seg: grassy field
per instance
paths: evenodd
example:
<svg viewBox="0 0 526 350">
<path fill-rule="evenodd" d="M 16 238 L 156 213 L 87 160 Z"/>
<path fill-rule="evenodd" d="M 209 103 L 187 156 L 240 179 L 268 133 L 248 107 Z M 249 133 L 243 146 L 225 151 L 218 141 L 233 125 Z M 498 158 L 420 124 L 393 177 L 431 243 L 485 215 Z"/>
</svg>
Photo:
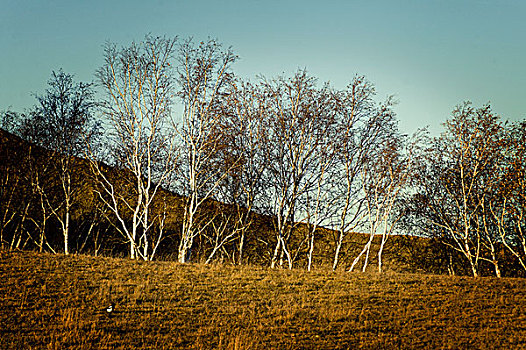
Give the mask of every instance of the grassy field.
<svg viewBox="0 0 526 350">
<path fill-rule="evenodd" d="M 7 349 L 128 349 L 132 348 L 165 349 L 346 349 L 360 348 L 379 349 L 417 348 L 440 349 L 513 349 L 526 348 L 526 279 L 473 278 L 417 274 L 335 273 L 327 271 L 300 271 L 274 270 L 252 267 L 214 266 L 165 262 L 142 262 L 119 259 L 0 251 L 0 349 Z M 116 303 L 116 311 L 109 317 L 104 310 L 111 300 Z"/>
</svg>

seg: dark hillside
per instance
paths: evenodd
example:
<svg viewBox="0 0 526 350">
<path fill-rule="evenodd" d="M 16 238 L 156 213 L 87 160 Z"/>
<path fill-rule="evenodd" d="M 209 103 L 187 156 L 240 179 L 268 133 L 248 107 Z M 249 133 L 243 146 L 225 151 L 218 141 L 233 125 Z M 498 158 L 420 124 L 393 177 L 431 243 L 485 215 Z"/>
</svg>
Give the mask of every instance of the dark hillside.
<svg viewBox="0 0 526 350">
<path fill-rule="evenodd" d="M 0 196 L 0 239 L 2 247 L 9 249 L 24 249 L 61 252 L 62 237 L 59 223 L 48 210 L 43 212 L 42 199 L 34 184 L 42 185 L 50 194 L 49 202 L 60 208 L 59 188 L 56 171 L 50 164 L 57 161 L 53 152 L 26 142 L 18 137 L 0 129 L 0 173 L 1 177 Z M 72 252 L 83 254 L 126 257 L 128 247 L 124 238 L 116 229 L 115 217 L 101 202 L 96 193 L 97 182 L 94 178 L 88 161 L 81 158 L 73 158 L 74 167 L 75 203 L 72 213 L 71 235 L 70 239 Z M 439 274 L 447 274 L 452 265 L 455 274 L 470 274 L 459 255 L 448 256 L 440 243 L 426 238 L 406 236 L 393 236 L 388 241 L 384 255 L 384 270 L 400 272 L 421 272 Z M 163 189 L 154 205 L 152 215 L 167 207 L 165 232 L 155 259 L 166 260 L 176 260 L 183 213 L 183 197 Z M 276 239 L 273 229 L 273 217 L 252 213 L 253 223 L 246 236 L 244 264 L 268 266 Z M 332 266 L 336 236 L 335 232 L 327 229 L 319 229 L 316 234 L 313 265 L 315 269 L 326 269 Z M 339 270 L 348 268 L 367 240 L 367 235 L 355 233 L 346 236 L 340 258 Z M 299 225 L 293 238 L 300 248 L 296 253 L 295 267 L 304 269 L 307 265 L 308 245 L 298 243 L 305 238 L 306 225 Z M 103 165 L 103 170 L 113 177 L 123 193 L 132 193 L 125 171 Z M 204 262 L 211 250 L 210 241 L 199 235 L 196 240 L 192 261 Z M 204 207 L 203 214 L 232 211 L 232 207 L 210 200 Z M 378 239 L 373 242 L 371 258 L 368 270 L 373 271 L 377 269 L 376 253 L 379 245 Z M 504 266 L 504 276 L 516 276 L 518 270 L 513 263 Z M 232 262 L 231 257 L 219 250 L 215 261 Z M 487 275 L 493 274 L 488 263 L 485 270 L 481 271 Z M 232 241 L 227 248 L 235 252 L 236 241 Z M 47 220 L 42 224 L 45 214 Z"/>
<path fill-rule="evenodd" d="M 51 151 L 29 143 L 14 135 L 0 128 L 0 207 L 1 231 L 0 240 L 2 247 L 46 251 L 53 250 L 60 252 L 61 235 L 59 224 L 50 212 L 49 205 L 61 209 L 60 186 L 57 170 L 58 157 Z M 103 204 L 97 196 L 98 185 L 88 161 L 82 158 L 72 157 L 73 175 L 73 183 L 76 188 L 70 238 L 74 245 L 73 252 L 112 256 L 125 256 L 127 252 L 127 245 L 123 236 L 118 232 L 115 217 Z M 165 233 L 159 248 L 158 259 L 171 260 L 177 258 L 177 249 L 183 212 L 184 198 L 175 193 L 161 189 L 152 207 L 152 216 L 167 208 L 165 222 Z M 261 244 L 269 239 L 270 226 L 269 217 L 254 214 L 254 222 L 250 236 L 247 240 L 245 248 L 248 263 L 265 264 L 266 260 Z M 129 194 L 133 198 L 133 180 L 126 171 L 102 164 L 101 168 L 116 185 L 116 191 Z M 204 237 L 198 237 L 194 261 L 204 260 L 209 249 Z M 229 206 L 209 200 L 203 207 L 203 212 L 223 210 L 228 212 Z M 36 186 L 42 187 L 47 197 L 44 201 Z M 45 244 L 39 247 L 39 236 L 43 236 Z M 47 210 L 43 211 L 43 202 Z"/>
<path fill-rule="evenodd" d="M 336 273 L 321 271 L 308 273 L 300 270 L 272 270 L 263 268 L 157 262 L 143 262 L 120 259 L 0 251 L 0 349 L 44 348 L 53 349 L 131 349 L 346 349 L 355 348 L 378 349 L 526 349 L 526 281 L 522 279 L 469 278 L 414 274 L 384 273 Z M 116 303 L 115 311 L 110 317 L 104 310 L 110 300 Z"/>
</svg>

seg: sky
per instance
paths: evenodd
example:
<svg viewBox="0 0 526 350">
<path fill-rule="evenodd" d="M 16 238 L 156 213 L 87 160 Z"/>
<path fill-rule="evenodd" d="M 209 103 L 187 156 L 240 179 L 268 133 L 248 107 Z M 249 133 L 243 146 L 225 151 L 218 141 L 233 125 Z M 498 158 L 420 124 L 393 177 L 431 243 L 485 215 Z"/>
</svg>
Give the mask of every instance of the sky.
<svg viewBox="0 0 526 350">
<path fill-rule="evenodd" d="M 75 76 L 76 81 L 93 82 L 95 72 L 103 63 L 103 44 L 108 41 L 123 45 L 142 40 L 146 34 L 187 37 L 203 40 L 212 37 L 231 47 L 240 58 L 233 68 L 238 75 L 254 81 L 259 74 L 269 78 L 281 75 L 290 76 L 299 69 L 305 69 L 322 83 L 328 81 L 336 88 L 343 89 L 357 73 L 364 76 L 376 86 L 378 102 L 393 94 L 399 104 L 395 107 L 403 133 L 411 133 L 426 125 L 433 134 L 441 133 L 443 123 L 456 105 L 469 99 L 478 107 L 490 102 L 494 110 L 505 119 L 526 120 L 526 1 L 520 0 L 333 0 L 214 0 L 116 0 L 0 0 L 0 110 L 24 111 L 35 103 L 34 94 L 43 94 L 52 71 L 60 69 Z"/>
</svg>

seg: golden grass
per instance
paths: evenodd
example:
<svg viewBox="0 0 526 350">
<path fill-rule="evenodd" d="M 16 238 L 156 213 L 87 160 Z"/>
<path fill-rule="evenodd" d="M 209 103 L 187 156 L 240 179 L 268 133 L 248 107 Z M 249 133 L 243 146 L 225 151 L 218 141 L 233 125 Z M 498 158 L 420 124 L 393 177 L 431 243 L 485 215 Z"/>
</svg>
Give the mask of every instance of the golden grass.
<svg viewBox="0 0 526 350">
<path fill-rule="evenodd" d="M 119 259 L 0 251 L 0 306 L 0 349 L 128 349 L 133 348 L 156 349 L 293 349 L 414 348 L 447 349 L 498 348 L 513 349 L 526 348 L 526 279 L 471 278 L 416 274 L 336 273 L 320 270 L 311 273 L 301 270 L 272 270 L 263 268 L 189 264 L 185 265 L 169 262 L 142 262 Z M 110 318 L 104 310 L 111 299 L 116 302 L 116 311 Z"/>
</svg>

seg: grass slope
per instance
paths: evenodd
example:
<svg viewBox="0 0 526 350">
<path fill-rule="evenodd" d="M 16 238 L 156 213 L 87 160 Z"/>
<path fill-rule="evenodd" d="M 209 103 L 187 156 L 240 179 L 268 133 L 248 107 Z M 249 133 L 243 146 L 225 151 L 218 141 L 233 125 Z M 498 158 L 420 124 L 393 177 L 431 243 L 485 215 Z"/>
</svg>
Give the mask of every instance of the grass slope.
<svg viewBox="0 0 526 350">
<path fill-rule="evenodd" d="M 0 349 L 38 348 L 43 349 L 124 349 L 137 348 L 160 349 L 287 349 L 406 348 L 453 349 L 498 348 L 513 349 L 526 348 L 526 279 L 471 278 L 416 274 L 336 273 L 325 271 L 271 270 L 263 268 L 189 264 L 185 265 L 169 262 L 142 262 L 119 259 L 0 251 Z M 116 310 L 111 318 L 103 310 L 111 299 L 116 302 Z"/>
</svg>

